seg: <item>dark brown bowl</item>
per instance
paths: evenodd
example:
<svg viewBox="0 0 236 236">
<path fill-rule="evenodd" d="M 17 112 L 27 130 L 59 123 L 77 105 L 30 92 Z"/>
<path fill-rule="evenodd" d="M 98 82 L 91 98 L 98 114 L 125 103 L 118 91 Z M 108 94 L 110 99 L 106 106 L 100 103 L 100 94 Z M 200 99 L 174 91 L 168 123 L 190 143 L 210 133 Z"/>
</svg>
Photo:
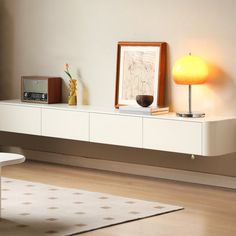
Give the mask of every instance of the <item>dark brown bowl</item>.
<svg viewBox="0 0 236 236">
<path fill-rule="evenodd" d="M 153 96 L 151 95 L 137 95 L 136 98 L 137 103 L 141 106 L 143 107 L 147 107 L 151 105 L 153 102 Z"/>
</svg>

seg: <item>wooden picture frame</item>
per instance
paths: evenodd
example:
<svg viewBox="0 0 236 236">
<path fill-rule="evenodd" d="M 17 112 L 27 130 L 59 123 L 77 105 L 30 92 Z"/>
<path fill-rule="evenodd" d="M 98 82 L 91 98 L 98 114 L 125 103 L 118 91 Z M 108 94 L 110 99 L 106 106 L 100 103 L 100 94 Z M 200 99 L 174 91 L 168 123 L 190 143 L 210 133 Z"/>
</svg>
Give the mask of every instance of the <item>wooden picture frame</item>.
<svg viewBox="0 0 236 236">
<path fill-rule="evenodd" d="M 116 77 L 115 100 L 115 107 L 118 108 L 123 105 L 136 105 L 136 95 L 142 94 L 149 95 L 154 95 L 154 100 L 153 105 L 164 106 L 164 94 L 166 67 L 166 55 L 167 43 L 163 42 L 118 42 L 117 49 L 117 60 Z"/>
</svg>

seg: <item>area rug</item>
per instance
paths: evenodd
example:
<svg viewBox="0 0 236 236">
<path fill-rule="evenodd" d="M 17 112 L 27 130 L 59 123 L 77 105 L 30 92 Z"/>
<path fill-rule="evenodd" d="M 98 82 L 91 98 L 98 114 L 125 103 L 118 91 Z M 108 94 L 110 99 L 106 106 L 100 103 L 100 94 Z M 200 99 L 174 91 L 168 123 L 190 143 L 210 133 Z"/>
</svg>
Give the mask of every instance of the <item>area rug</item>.
<svg viewBox="0 0 236 236">
<path fill-rule="evenodd" d="M 0 235 L 9 236 L 56 235 L 54 236 L 75 235 L 101 228 L 157 215 L 175 211 L 182 209 L 182 207 L 164 204 L 163 203 L 146 201 L 122 197 L 96 192 L 91 192 L 78 189 L 66 188 L 38 183 L 6 178 L 2 178 L 2 219 L 0 222 Z"/>
</svg>

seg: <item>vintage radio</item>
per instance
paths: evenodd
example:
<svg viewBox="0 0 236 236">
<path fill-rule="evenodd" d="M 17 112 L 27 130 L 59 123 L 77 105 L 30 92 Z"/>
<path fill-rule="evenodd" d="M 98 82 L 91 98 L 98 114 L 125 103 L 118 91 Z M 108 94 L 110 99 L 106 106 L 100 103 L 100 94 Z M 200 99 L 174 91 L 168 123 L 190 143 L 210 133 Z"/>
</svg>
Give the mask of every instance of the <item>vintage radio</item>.
<svg viewBox="0 0 236 236">
<path fill-rule="evenodd" d="M 21 100 L 24 102 L 44 103 L 48 104 L 53 103 L 60 103 L 62 98 L 62 79 L 59 77 L 55 77 L 35 76 L 22 76 L 21 81 Z"/>
</svg>

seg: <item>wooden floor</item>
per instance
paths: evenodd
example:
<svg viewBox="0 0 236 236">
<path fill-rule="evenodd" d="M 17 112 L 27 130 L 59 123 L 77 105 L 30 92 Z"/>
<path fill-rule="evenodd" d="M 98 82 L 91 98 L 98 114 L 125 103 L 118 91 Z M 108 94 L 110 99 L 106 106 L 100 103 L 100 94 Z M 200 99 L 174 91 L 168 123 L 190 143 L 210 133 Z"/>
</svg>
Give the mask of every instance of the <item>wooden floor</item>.
<svg viewBox="0 0 236 236">
<path fill-rule="evenodd" d="M 23 164 L 3 168 L 2 175 L 7 177 L 16 178 L 67 187 L 80 188 L 86 190 L 103 192 L 128 197 L 161 202 L 183 206 L 186 209 L 176 212 L 162 215 L 141 220 L 106 228 L 83 234 L 85 236 L 167 236 L 165 235 L 178 236 L 209 236 L 236 236 L 236 191 L 227 189 L 210 187 L 192 184 L 187 184 L 178 182 L 120 174 L 65 166 L 52 164 L 48 164 L 37 162 L 27 162 Z"/>
</svg>

